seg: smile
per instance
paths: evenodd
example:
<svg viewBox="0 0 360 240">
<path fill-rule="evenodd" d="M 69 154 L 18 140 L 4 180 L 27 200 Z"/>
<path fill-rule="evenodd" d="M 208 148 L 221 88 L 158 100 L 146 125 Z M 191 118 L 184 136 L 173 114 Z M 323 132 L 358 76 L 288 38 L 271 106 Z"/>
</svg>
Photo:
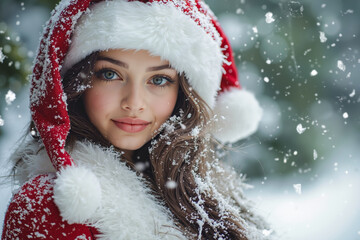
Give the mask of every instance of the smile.
<svg viewBox="0 0 360 240">
<path fill-rule="evenodd" d="M 117 127 L 126 132 L 131 133 L 135 133 L 140 132 L 146 128 L 151 122 L 148 122 L 140 119 L 130 118 L 121 118 L 123 119 L 112 120 L 115 124 Z"/>
</svg>

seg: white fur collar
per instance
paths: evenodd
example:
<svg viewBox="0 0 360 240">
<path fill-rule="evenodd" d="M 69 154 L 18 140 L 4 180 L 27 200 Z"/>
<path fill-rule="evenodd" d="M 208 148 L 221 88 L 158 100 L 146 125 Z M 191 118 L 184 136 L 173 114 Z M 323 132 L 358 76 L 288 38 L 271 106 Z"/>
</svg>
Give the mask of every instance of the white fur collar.
<svg viewBox="0 0 360 240">
<path fill-rule="evenodd" d="M 99 239 L 142 239 L 146 240 L 157 239 L 186 239 L 175 225 L 168 209 L 161 204 L 151 193 L 142 178 L 138 176 L 123 163 L 119 161 L 119 157 L 117 153 L 108 149 L 104 149 L 96 145 L 89 143 L 82 143 L 78 142 L 70 153 L 76 164 L 80 167 L 85 167 L 91 170 L 99 180 L 102 192 L 101 206 L 89 220 L 89 224 L 93 225 L 102 233 Z M 20 175 L 18 180 L 22 183 L 27 179 L 38 174 L 55 171 L 50 162 L 45 150 L 38 151 L 39 147 L 37 143 L 29 145 L 22 150 L 26 153 L 23 164 L 18 168 Z"/>
</svg>

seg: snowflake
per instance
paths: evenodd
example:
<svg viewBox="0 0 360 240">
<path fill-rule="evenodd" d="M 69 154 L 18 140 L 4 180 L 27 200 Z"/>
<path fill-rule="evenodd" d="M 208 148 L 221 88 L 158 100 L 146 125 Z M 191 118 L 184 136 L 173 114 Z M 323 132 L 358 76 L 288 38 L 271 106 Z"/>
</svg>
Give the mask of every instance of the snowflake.
<svg viewBox="0 0 360 240">
<path fill-rule="evenodd" d="M 316 150 L 314 148 L 313 153 L 313 158 L 315 161 L 318 157 L 318 154 Z"/>
<path fill-rule="evenodd" d="M 320 42 L 323 43 L 327 41 L 327 39 L 325 35 L 325 33 L 320 31 L 319 34 L 320 32 Z"/>
<path fill-rule="evenodd" d="M 346 69 L 346 65 L 345 67 L 344 63 L 340 60 L 337 61 L 337 66 L 341 71 L 345 71 Z"/>
<path fill-rule="evenodd" d="M 4 126 L 4 121 L 1 117 L 1 114 L 0 117 L 0 127 L 3 126 Z"/>
<path fill-rule="evenodd" d="M 306 127 L 303 127 L 302 124 L 298 124 L 296 128 L 297 132 L 300 134 L 304 133 L 306 129 Z"/>
<path fill-rule="evenodd" d="M 351 93 L 349 95 L 350 97 L 354 97 L 356 92 L 354 88 Z"/>
<path fill-rule="evenodd" d="M 273 13 L 272 12 L 267 12 L 269 13 L 266 13 L 265 17 L 267 18 L 265 19 L 266 23 L 270 24 L 271 23 L 275 21 L 275 19 L 273 17 Z"/>
<path fill-rule="evenodd" d="M 301 195 L 301 186 L 303 185 L 299 184 L 293 184 L 293 186 L 295 190 L 296 193 L 300 195 Z"/>
<path fill-rule="evenodd" d="M 6 95 L 5 98 L 7 104 L 10 105 L 11 105 L 11 104 L 16 98 L 16 94 L 10 90 L 9 90 Z"/>
<path fill-rule="evenodd" d="M 0 63 L 4 63 L 3 62 L 6 57 L 3 53 L 2 50 L 2 48 L 0 48 Z"/>
<path fill-rule="evenodd" d="M 311 76 L 315 76 L 319 74 L 318 73 L 316 70 L 312 70 L 310 74 Z"/>
<path fill-rule="evenodd" d="M 166 187 L 169 189 L 175 189 L 177 187 L 177 183 L 175 181 L 171 180 L 170 180 L 166 182 Z"/>
</svg>

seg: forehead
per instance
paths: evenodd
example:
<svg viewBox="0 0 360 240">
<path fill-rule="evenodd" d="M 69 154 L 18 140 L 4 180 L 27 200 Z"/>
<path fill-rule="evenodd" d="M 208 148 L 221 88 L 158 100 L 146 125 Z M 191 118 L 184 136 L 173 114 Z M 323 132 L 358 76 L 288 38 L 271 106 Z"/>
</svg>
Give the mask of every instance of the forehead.
<svg viewBox="0 0 360 240">
<path fill-rule="evenodd" d="M 112 58 L 118 60 L 131 63 L 132 62 L 142 62 L 151 64 L 152 63 L 164 65 L 168 64 L 170 66 L 170 62 L 164 59 L 163 59 L 159 56 L 152 55 L 151 53 L 146 50 L 136 50 L 114 49 L 110 49 L 108 50 L 99 52 L 99 56 Z"/>
</svg>

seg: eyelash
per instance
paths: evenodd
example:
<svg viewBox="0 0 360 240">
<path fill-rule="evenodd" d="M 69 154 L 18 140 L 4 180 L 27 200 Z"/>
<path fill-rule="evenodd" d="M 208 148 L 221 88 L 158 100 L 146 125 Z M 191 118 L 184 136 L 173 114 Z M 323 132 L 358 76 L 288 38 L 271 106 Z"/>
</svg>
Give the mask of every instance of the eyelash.
<svg viewBox="0 0 360 240">
<path fill-rule="evenodd" d="M 122 77 L 117 73 L 113 70 L 105 68 L 101 69 L 100 70 L 95 72 L 95 75 L 98 79 L 106 81 L 111 81 L 115 79 L 109 79 L 105 77 L 105 74 L 110 72 L 114 74 L 114 77 L 117 76 L 116 80 L 117 79 L 122 79 Z"/>
<path fill-rule="evenodd" d="M 161 75 L 156 75 L 152 77 L 150 81 L 151 81 L 154 86 L 163 88 L 170 84 L 174 83 L 175 81 L 169 77 Z M 166 83 L 165 83 L 161 85 L 156 84 L 152 81 L 157 78 L 161 78 L 166 80 Z"/>
<path fill-rule="evenodd" d="M 108 82 L 114 80 L 119 79 L 121 80 L 122 78 L 117 72 L 111 69 L 105 68 L 99 70 L 94 73 L 97 78 L 104 81 Z M 163 88 L 170 84 L 174 83 L 175 81 L 170 77 L 162 75 L 154 75 L 150 80 L 151 84 L 157 87 L 159 87 Z M 166 80 L 167 82 L 161 85 L 156 84 L 152 81 L 157 78 L 161 78 Z M 106 79 L 105 74 L 109 72 L 113 73 L 115 78 L 107 78 Z"/>
</svg>

